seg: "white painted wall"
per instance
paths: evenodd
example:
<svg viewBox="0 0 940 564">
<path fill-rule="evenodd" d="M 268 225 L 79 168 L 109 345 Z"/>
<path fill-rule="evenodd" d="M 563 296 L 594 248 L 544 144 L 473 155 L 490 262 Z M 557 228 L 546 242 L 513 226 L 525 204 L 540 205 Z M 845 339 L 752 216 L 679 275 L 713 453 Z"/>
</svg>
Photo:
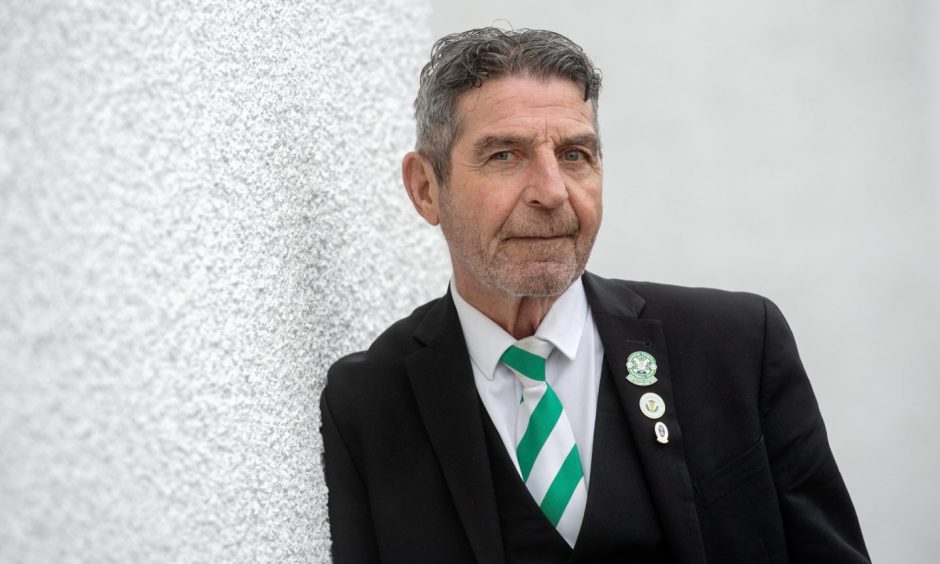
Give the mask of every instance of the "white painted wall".
<svg viewBox="0 0 940 564">
<path fill-rule="evenodd" d="M 318 399 L 326 367 L 342 353 L 364 347 L 389 323 L 445 288 L 449 270 L 443 248 L 413 212 L 399 183 L 399 161 L 414 140 L 410 104 L 428 46 L 427 4 L 421 0 L 185 2 L 136 3 L 6 0 L 0 8 L 0 562 L 327 562 L 326 493 L 321 473 Z"/>
<path fill-rule="evenodd" d="M 483 0 L 460 3 L 432 1 L 432 29 L 435 36 L 505 20 L 517 27 L 549 28 L 564 33 L 582 45 L 606 73 L 599 114 L 605 151 L 605 223 L 589 268 L 606 276 L 755 291 L 772 297 L 789 317 L 827 420 L 832 445 L 854 499 L 875 562 L 932 563 L 940 551 L 936 525 L 940 518 L 940 445 L 933 432 L 940 426 L 940 194 L 937 183 L 940 89 L 926 90 L 929 79 L 938 85 L 937 3 L 908 0 L 876 0 L 785 2 L 662 0 L 598 0 L 583 4 L 545 0 Z M 928 147 L 928 114 L 933 116 L 933 149 Z"/>
</svg>

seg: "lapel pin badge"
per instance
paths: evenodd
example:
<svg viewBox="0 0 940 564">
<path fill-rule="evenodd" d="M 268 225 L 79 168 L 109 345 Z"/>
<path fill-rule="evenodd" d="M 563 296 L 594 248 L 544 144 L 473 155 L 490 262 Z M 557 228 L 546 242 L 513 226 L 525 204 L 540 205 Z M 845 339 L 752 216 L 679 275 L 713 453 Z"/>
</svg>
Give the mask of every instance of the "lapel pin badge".
<svg viewBox="0 0 940 564">
<path fill-rule="evenodd" d="M 626 364 L 628 373 L 626 377 L 628 381 L 639 386 L 648 386 L 658 381 L 654 374 L 656 374 L 657 366 L 655 358 L 651 355 L 643 351 L 636 351 L 629 355 Z"/>
<path fill-rule="evenodd" d="M 665 414 L 666 406 L 662 397 L 655 393 L 650 392 L 642 395 L 639 402 L 640 409 L 645 416 L 651 419 L 659 419 Z"/>
<path fill-rule="evenodd" d="M 654 427 L 654 431 L 656 438 L 657 442 L 663 444 L 667 444 L 669 440 L 669 434 L 668 427 L 661 421 L 656 423 Z"/>
</svg>

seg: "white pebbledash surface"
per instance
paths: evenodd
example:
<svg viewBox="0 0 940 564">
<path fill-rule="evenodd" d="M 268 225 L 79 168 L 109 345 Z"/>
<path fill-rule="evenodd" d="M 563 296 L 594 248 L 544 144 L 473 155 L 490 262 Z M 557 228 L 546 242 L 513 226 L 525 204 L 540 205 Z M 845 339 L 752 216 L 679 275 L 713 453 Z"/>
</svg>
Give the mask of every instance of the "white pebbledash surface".
<svg viewBox="0 0 940 564">
<path fill-rule="evenodd" d="M 319 397 L 328 365 L 342 354 L 365 347 L 381 328 L 445 289 L 449 272 L 444 247 L 412 210 L 399 181 L 399 158 L 414 142 L 410 103 L 430 40 L 425 0 L 160 2 L 145 5 L 89 0 L 65 3 L 6 0 L 0 11 L 0 562 L 328 562 L 327 493 L 320 468 Z"/>
</svg>

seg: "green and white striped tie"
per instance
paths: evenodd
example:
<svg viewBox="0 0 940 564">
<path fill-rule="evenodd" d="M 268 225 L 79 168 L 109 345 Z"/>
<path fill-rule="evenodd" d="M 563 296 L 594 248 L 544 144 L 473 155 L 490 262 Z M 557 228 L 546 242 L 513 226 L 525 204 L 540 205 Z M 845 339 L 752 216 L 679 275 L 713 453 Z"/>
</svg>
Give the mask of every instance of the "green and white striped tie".
<svg viewBox="0 0 940 564">
<path fill-rule="evenodd" d="M 570 546 L 574 546 L 581 526 L 587 495 L 581 459 L 568 418 L 559 399 L 545 378 L 545 360 L 552 351 L 552 344 L 533 336 L 521 340 L 507 349 L 500 360 L 512 370 L 523 387 L 522 400 L 519 407 L 517 423 L 517 436 L 522 438 L 518 440 L 516 451 L 521 476 L 532 496 L 548 519 Z"/>
</svg>

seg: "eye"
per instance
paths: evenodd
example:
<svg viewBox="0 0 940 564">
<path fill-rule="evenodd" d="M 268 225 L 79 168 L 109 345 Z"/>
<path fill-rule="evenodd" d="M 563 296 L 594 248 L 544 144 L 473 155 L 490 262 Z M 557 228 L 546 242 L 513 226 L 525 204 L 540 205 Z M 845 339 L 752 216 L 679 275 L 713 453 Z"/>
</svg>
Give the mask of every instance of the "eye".
<svg viewBox="0 0 940 564">
<path fill-rule="evenodd" d="M 563 160 L 570 162 L 576 162 L 585 159 L 586 156 L 583 150 L 577 149 L 566 149 L 563 154 Z"/>
<path fill-rule="evenodd" d="M 511 151 L 501 151 L 492 155 L 491 158 L 492 160 L 501 161 L 508 161 L 511 157 Z"/>
</svg>

